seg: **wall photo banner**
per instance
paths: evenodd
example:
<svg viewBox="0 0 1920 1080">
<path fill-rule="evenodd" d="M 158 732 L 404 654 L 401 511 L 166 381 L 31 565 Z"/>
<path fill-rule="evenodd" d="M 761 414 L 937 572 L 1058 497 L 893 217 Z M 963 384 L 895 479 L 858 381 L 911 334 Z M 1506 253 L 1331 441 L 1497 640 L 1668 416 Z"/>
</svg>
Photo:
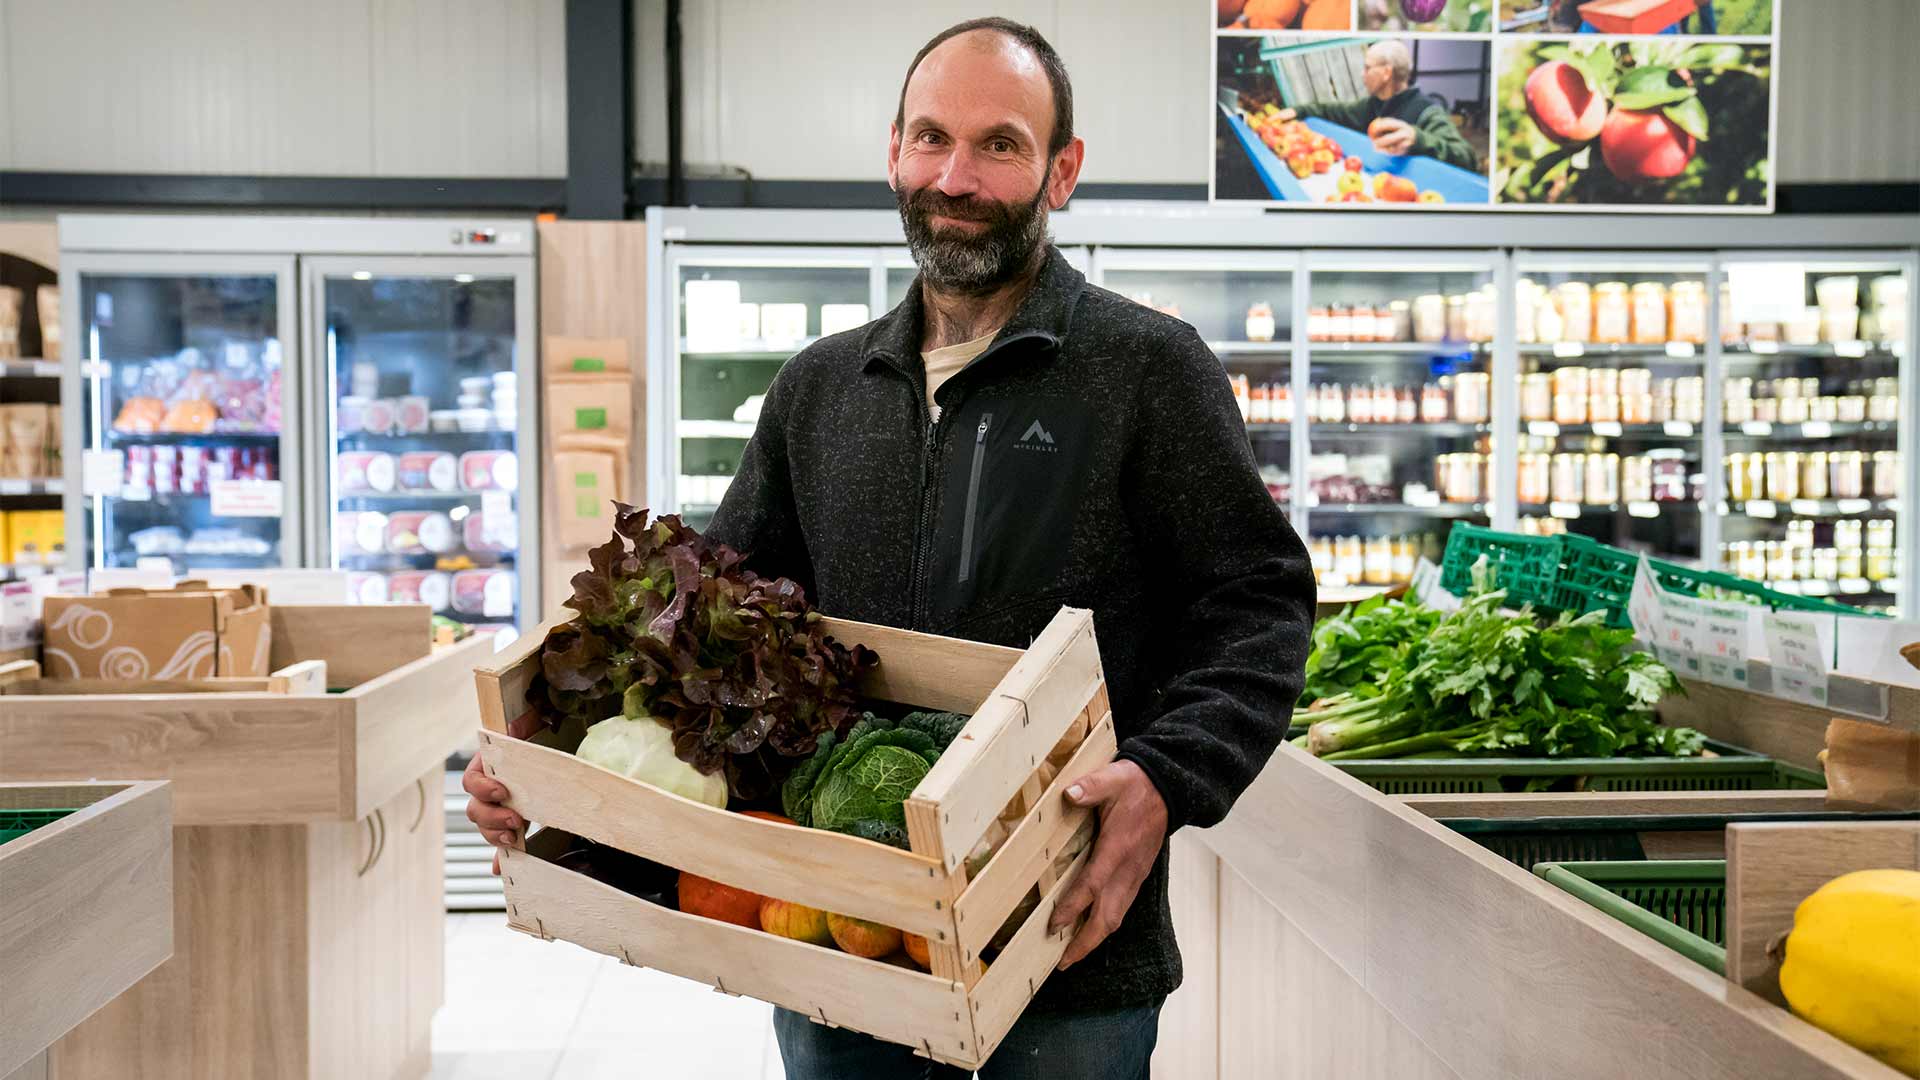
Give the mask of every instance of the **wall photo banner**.
<svg viewBox="0 0 1920 1080">
<path fill-rule="evenodd" d="M 1764 213 L 1774 210 L 1775 74 L 1780 0 L 1212 0 L 1212 110 L 1215 132 L 1209 196 L 1217 202 L 1293 209 Z"/>
</svg>

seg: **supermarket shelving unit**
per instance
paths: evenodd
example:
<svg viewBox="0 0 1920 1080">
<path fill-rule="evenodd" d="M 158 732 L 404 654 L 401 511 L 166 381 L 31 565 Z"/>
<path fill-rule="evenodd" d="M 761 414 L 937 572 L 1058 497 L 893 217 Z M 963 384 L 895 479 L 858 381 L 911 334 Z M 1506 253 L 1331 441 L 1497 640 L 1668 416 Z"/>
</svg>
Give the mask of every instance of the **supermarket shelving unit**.
<svg viewBox="0 0 1920 1080">
<path fill-rule="evenodd" d="M 1783 451 L 1825 442 L 1894 450 L 1899 456 L 1901 493 L 1920 492 L 1920 467 L 1910 443 L 1920 417 L 1911 348 L 1904 343 L 1780 346 L 1780 355 L 1843 382 L 1854 366 L 1877 364 L 1901 386 L 1898 420 L 1746 428 L 1724 424 L 1723 380 L 1757 364 L 1751 350 L 1721 346 L 1720 284 L 1731 263 L 1755 261 L 1802 263 L 1811 281 L 1832 274 L 1900 274 L 1906 281 L 1906 326 L 1920 328 L 1920 219 L 1886 216 L 1772 217 L 1763 231 L 1750 219 L 1673 215 L 1266 214 L 1197 204 L 1079 203 L 1051 221 L 1055 240 L 1096 284 L 1182 310 L 1233 373 L 1291 386 L 1291 415 L 1248 424 L 1255 453 L 1302 536 L 1439 533 L 1454 518 L 1515 530 L 1524 514 L 1558 518 L 1569 530 L 1684 561 L 1717 562 L 1721 544 L 1767 520 L 1765 500 L 1726 499 L 1726 455 L 1748 445 Z M 684 440 L 727 438 L 736 458 L 751 428 L 744 422 L 683 412 L 682 374 L 703 359 L 682 354 L 680 301 L 687 267 L 866 268 L 869 309 L 876 315 L 898 303 L 914 272 L 891 211 L 653 210 L 648 213 L 661 301 L 651 305 L 649 498 L 656 508 L 698 510 L 676 494 Z M 1708 332 L 1698 346 L 1527 342 L 1518 331 L 1520 281 L 1697 281 L 1706 288 Z M 1525 438 L 1575 450 L 1586 444 L 1619 454 L 1677 450 L 1704 487 L 1701 497 L 1672 502 L 1550 500 L 1539 508 L 1518 505 L 1518 457 Z M 1695 375 L 1704 381 L 1699 422 L 1529 422 L 1520 415 L 1522 375 L 1574 365 Z M 1346 290 L 1356 299 L 1410 299 L 1418 293 L 1456 293 L 1485 282 L 1493 286 L 1496 322 L 1492 342 L 1310 342 L 1309 308 Z M 1487 421 L 1397 424 L 1312 423 L 1304 391 L 1317 382 L 1410 378 L 1424 360 L 1430 373 L 1469 371 L 1490 376 L 1491 398 Z M 1865 515 L 1896 519 L 1896 574 L 1839 599 L 1920 613 L 1919 535 L 1898 498 L 1840 499 L 1776 500 L 1773 519 L 1827 522 Z M 1307 474 L 1315 451 L 1370 443 L 1387 447 L 1402 501 L 1315 506 Z M 1495 457 L 1490 487 L 1472 502 L 1403 495 L 1409 480 L 1433 485 L 1431 457 L 1479 445 Z M 1255 299 L 1271 304 L 1276 323 L 1272 341 L 1247 341 L 1245 309 Z"/>
</svg>

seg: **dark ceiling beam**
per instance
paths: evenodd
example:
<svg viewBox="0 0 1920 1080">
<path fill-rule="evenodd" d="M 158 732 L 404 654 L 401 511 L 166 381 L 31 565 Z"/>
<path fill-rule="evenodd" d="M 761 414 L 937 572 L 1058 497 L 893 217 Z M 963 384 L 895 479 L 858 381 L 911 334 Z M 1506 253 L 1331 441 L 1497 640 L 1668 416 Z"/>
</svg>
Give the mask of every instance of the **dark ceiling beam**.
<svg viewBox="0 0 1920 1080">
<path fill-rule="evenodd" d="M 568 218 L 622 220 L 628 216 L 627 190 L 633 154 L 632 94 L 633 88 L 631 7 L 629 0 L 566 0 L 566 60 L 568 151 L 565 207 Z"/>
</svg>

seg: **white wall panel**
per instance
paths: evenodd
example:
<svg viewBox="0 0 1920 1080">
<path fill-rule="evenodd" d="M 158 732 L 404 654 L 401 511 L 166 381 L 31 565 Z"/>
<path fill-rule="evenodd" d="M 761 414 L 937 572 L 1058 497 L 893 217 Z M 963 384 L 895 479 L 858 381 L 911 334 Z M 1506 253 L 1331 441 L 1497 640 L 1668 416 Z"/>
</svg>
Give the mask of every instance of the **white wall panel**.
<svg viewBox="0 0 1920 1080">
<path fill-rule="evenodd" d="M 565 174 L 565 99 L 564 4 L 539 0 L 374 0 L 371 38 L 373 100 L 372 129 L 373 169 L 377 175 L 493 176 L 552 176 Z"/>
<path fill-rule="evenodd" d="M 289 175 L 556 176 L 565 170 L 564 6 L 551 0 L 0 0 L 0 66 L 7 78 L 0 134 L 10 134 L 9 167 L 38 170 Z"/>
<path fill-rule="evenodd" d="M 1920 46 L 1920 0 L 1783 0 L 1780 76 L 1777 91 L 1780 142 L 1778 156 L 1779 178 L 1791 182 L 1913 180 L 1920 176 L 1920 91 L 1914 89 L 1911 73 L 1915 46 Z"/>
</svg>

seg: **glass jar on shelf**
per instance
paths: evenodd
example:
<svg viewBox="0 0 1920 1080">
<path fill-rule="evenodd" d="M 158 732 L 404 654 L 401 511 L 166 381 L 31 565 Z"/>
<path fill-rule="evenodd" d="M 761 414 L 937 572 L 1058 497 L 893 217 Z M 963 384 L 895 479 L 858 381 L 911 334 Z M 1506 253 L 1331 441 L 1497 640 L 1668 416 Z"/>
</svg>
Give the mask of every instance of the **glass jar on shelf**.
<svg viewBox="0 0 1920 1080">
<path fill-rule="evenodd" d="M 1794 576 L 1794 549 L 1786 544 L 1775 541 L 1764 541 L 1766 563 L 1766 580 L 1775 582 L 1792 580 Z"/>
<path fill-rule="evenodd" d="M 1901 493 L 1900 460 L 1898 454 L 1892 451 L 1877 451 L 1872 453 L 1872 487 L 1873 497 L 1883 499 L 1891 499 L 1899 497 Z"/>
<path fill-rule="evenodd" d="M 1588 385 L 1588 420 L 1593 423 L 1618 422 L 1621 418 L 1621 406 L 1619 390 L 1619 371 L 1608 368 L 1595 368 L 1590 371 Z"/>
<path fill-rule="evenodd" d="M 1619 454 L 1608 453 L 1591 453 L 1587 455 L 1585 475 L 1584 502 L 1593 505 L 1612 505 L 1619 501 L 1619 483 L 1620 461 Z"/>
<path fill-rule="evenodd" d="M 1276 321 L 1271 304 L 1257 301 L 1249 306 L 1245 322 L 1246 341 L 1255 342 L 1272 342 L 1277 329 Z"/>
<path fill-rule="evenodd" d="M 1895 541 L 1895 522 L 1891 519 L 1877 519 L 1868 520 L 1865 524 L 1864 535 L 1864 546 L 1871 548 L 1893 548 Z"/>
<path fill-rule="evenodd" d="M 1821 451 L 1813 451 L 1802 454 L 1802 460 L 1800 489 L 1801 497 L 1811 499 L 1825 499 L 1829 497 L 1830 490 L 1829 477 L 1829 454 Z"/>
<path fill-rule="evenodd" d="M 1842 550 L 1858 549 L 1863 546 L 1865 533 L 1863 523 L 1860 519 L 1847 519 L 1836 522 L 1834 529 L 1834 537 L 1835 547 Z"/>
<path fill-rule="evenodd" d="M 1867 454 L 1861 451 L 1835 451 L 1828 454 L 1831 481 L 1830 486 L 1832 497 L 1838 499 L 1857 499 L 1865 497 Z"/>
<path fill-rule="evenodd" d="M 1802 581 L 1812 580 L 1814 576 L 1814 565 L 1813 550 L 1811 546 L 1794 546 L 1792 552 L 1793 580 Z"/>
<path fill-rule="evenodd" d="M 1852 423 L 1864 422 L 1867 418 L 1869 398 L 1863 393 L 1853 392 L 1851 387 L 1849 393 L 1838 396 L 1836 400 L 1836 418 L 1839 422 Z"/>
<path fill-rule="evenodd" d="M 1460 422 L 1475 424 L 1488 422 L 1490 410 L 1490 375 L 1479 372 L 1465 372 L 1454 376 L 1454 418 Z"/>
<path fill-rule="evenodd" d="M 1327 384 L 1321 388 L 1321 418 L 1324 422 L 1336 424 L 1346 422 L 1345 396 L 1338 384 Z"/>
<path fill-rule="evenodd" d="M 1689 496 L 1688 470 L 1684 458 L 1676 454 L 1669 456 L 1653 456 L 1652 469 L 1652 500 L 1662 502 L 1685 502 Z"/>
<path fill-rule="evenodd" d="M 1630 292 L 1631 320 L 1631 339 L 1634 344 L 1645 345 L 1662 344 L 1668 341 L 1668 291 L 1665 285 L 1652 281 L 1634 283 Z"/>
<path fill-rule="evenodd" d="M 1623 423 L 1634 424 L 1645 424 L 1653 422 L 1652 371 L 1646 368 L 1626 368 L 1619 371 L 1620 418 Z"/>
<path fill-rule="evenodd" d="M 1375 341 L 1375 312 L 1373 306 L 1366 302 L 1360 302 L 1350 306 L 1348 313 L 1349 340 L 1358 343 L 1369 343 Z"/>
<path fill-rule="evenodd" d="M 1785 424 L 1804 424 L 1809 418 L 1809 400 L 1801 395 L 1798 380 L 1782 380 L 1778 385 L 1781 395 L 1778 399 L 1778 422 Z"/>
<path fill-rule="evenodd" d="M 1416 566 L 1418 556 L 1415 544 L 1411 537 L 1395 537 L 1392 546 L 1392 576 L 1394 581 L 1399 582 L 1410 581 Z"/>
<path fill-rule="evenodd" d="M 1578 503 L 1584 501 L 1585 489 L 1586 453 L 1558 453 L 1552 456 L 1550 498 L 1554 501 Z"/>
<path fill-rule="evenodd" d="M 1450 342 L 1463 342 L 1469 340 L 1466 309 L 1467 299 L 1464 295 L 1450 295 L 1446 299 L 1445 339 Z"/>
<path fill-rule="evenodd" d="M 1801 519 L 1787 522 L 1786 543 L 1790 546 L 1797 547 L 1812 548 L 1814 544 L 1815 530 L 1813 521 Z"/>
<path fill-rule="evenodd" d="M 1623 282 L 1604 282 L 1592 287 L 1592 339 L 1595 343 L 1619 345 L 1628 343 L 1631 337 L 1632 306 L 1628 285 Z"/>
<path fill-rule="evenodd" d="M 1780 332 L 1786 344 L 1797 346 L 1809 346 L 1818 344 L 1821 339 L 1821 318 L 1819 309 L 1810 307 L 1801 309 L 1783 322 Z"/>
<path fill-rule="evenodd" d="M 1871 397 L 1868 404 L 1868 419 L 1874 422 L 1890 423 L 1897 422 L 1899 418 L 1899 384 L 1897 378 L 1886 377 L 1873 380 Z"/>
<path fill-rule="evenodd" d="M 1551 499 L 1551 455 L 1544 453 L 1524 453 L 1517 456 L 1518 475 L 1517 501 L 1524 504 L 1543 504 Z"/>
<path fill-rule="evenodd" d="M 1768 452 L 1764 455 L 1766 480 L 1766 499 L 1778 502 L 1790 501 L 1799 498 L 1799 484 L 1801 468 L 1801 455 L 1797 452 Z"/>
<path fill-rule="evenodd" d="M 1865 548 L 1864 559 L 1864 577 L 1871 582 L 1882 582 L 1895 576 L 1895 553 L 1892 547 L 1871 547 Z"/>
<path fill-rule="evenodd" d="M 1673 284 L 1669 290 L 1668 340 L 1699 345 L 1706 344 L 1708 319 L 1705 282 L 1694 280 L 1683 280 Z"/>
<path fill-rule="evenodd" d="M 1542 333 L 1542 340 L 1582 342 L 1592 340 L 1593 330 L 1593 290 L 1587 283 L 1575 281 L 1561 284 L 1554 291 L 1555 304 L 1561 325 L 1559 334 L 1550 339 Z"/>
<path fill-rule="evenodd" d="M 1350 583 L 1362 581 L 1365 573 L 1365 554 L 1363 542 L 1358 536 L 1342 536 L 1335 539 L 1335 572 Z"/>
<path fill-rule="evenodd" d="M 1349 305 L 1341 303 L 1334 303 L 1329 308 L 1328 341 L 1336 343 L 1343 343 L 1352 341 L 1352 311 Z"/>
<path fill-rule="evenodd" d="M 1553 421 L 1563 424 L 1582 424 L 1588 421 L 1588 369 L 1576 366 L 1558 368 L 1552 373 L 1553 387 L 1552 395 Z"/>
<path fill-rule="evenodd" d="M 1812 579 L 1831 582 L 1839 576 L 1839 554 L 1836 548 L 1826 547 L 1824 548 L 1815 548 L 1812 553 Z"/>
<path fill-rule="evenodd" d="M 1541 287 L 1531 279 L 1521 277 L 1516 284 L 1516 343 L 1521 344 L 1534 344 L 1537 340 L 1537 313 L 1541 300 Z"/>
<path fill-rule="evenodd" d="M 1422 342 L 1435 343 L 1443 341 L 1446 335 L 1446 321 L 1447 313 L 1446 298 L 1438 294 L 1427 294 L 1416 297 L 1412 304 L 1412 322 L 1414 339 Z"/>
<path fill-rule="evenodd" d="M 1730 377 L 1723 381 L 1723 410 L 1726 423 L 1734 425 L 1746 423 L 1754 419 L 1753 387 L 1754 380 L 1749 377 Z"/>
<path fill-rule="evenodd" d="M 1419 416 L 1422 422 L 1431 423 L 1445 422 L 1449 419 L 1450 411 L 1449 397 L 1444 387 L 1429 383 L 1421 388 Z"/>
<path fill-rule="evenodd" d="M 1367 538 L 1364 543 L 1363 554 L 1363 580 L 1370 585 L 1389 585 L 1393 579 L 1393 563 L 1392 544 L 1389 538 L 1382 536 Z"/>
<path fill-rule="evenodd" d="M 1756 453 L 1737 452 L 1725 455 L 1728 478 L 1727 497 L 1734 502 L 1746 502 L 1761 498 L 1765 487 L 1765 469 L 1764 456 Z"/>
<path fill-rule="evenodd" d="M 1388 310 L 1389 329 L 1384 340 L 1398 342 L 1408 342 L 1414 340 L 1412 304 L 1405 300 L 1394 300 L 1389 303 Z"/>
<path fill-rule="evenodd" d="M 1489 289 L 1481 289 L 1467 295 L 1465 313 L 1465 339 L 1478 344 L 1491 342 L 1495 335 L 1497 318 L 1496 313 L 1497 308 L 1495 294 Z"/>
<path fill-rule="evenodd" d="M 1653 501 L 1653 459 L 1643 455 L 1626 456 L 1620 460 L 1620 500 L 1627 503 Z"/>
<path fill-rule="evenodd" d="M 1704 423 L 1705 403 L 1705 387 L 1704 378 L 1700 376 L 1687 376 L 1674 379 L 1674 400 L 1672 420 L 1698 424 Z"/>
<path fill-rule="evenodd" d="M 1309 309 L 1307 334 L 1309 342 L 1324 342 L 1331 339 L 1331 306 L 1324 303 L 1315 303 Z"/>
<path fill-rule="evenodd" d="M 1723 280 L 1718 288 L 1718 308 L 1720 325 L 1719 332 L 1721 343 L 1726 346 L 1738 345 L 1746 340 L 1744 325 L 1732 317 L 1732 300 L 1730 283 Z"/>
<path fill-rule="evenodd" d="M 1310 560 L 1316 581 L 1332 569 L 1334 561 L 1332 540 L 1326 536 L 1313 537 L 1309 544 Z"/>
</svg>

